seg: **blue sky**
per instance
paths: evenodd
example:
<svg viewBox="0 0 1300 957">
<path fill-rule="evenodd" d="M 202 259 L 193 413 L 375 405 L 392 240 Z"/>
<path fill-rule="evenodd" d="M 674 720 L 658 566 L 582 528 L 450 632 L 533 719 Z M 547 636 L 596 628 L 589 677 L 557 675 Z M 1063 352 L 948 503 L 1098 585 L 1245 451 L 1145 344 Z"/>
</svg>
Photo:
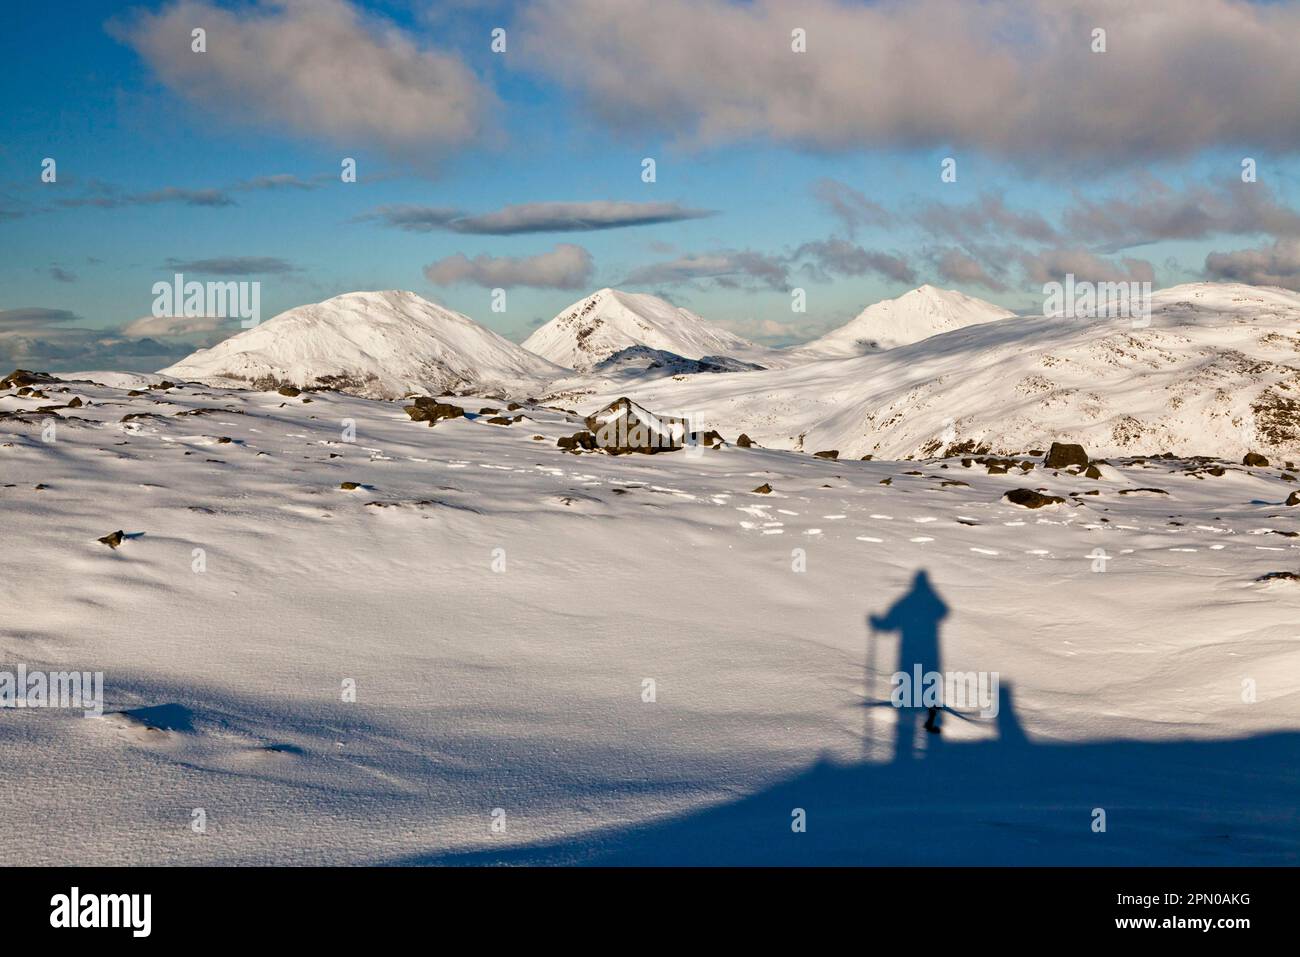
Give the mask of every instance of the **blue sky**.
<svg viewBox="0 0 1300 957">
<path fill-rule="evenodd" d="M 183 266 L 187 278 L 261 281 L 264 316 L 353 289 L 410 288 L 517 339 L 589 291 L 608 284 L 658 293 L 762 342 L 795 342 L 842 323 L 868 304 L 928 281 L 1023 310 L 1041 306 L 1043 281 L 1063 276 L 1151 279 L 1157 287 L 1206 278 L 1300 286 L 1297 71 L 1295 5 L 1205 0 L 1203 35 L 1174 3 L 1152 2 L 1141 25 L 1114 3 L 893 4 L 590 0 L 501 3 L 310 2 L 117 4 L 77 0 L 35 8 L 5 25 L 0 145 L 0 359 L 72 365 L 120 347 L 125 326 L 150 314 L 153 284 Z M 523 204 L 614 204 L 649 204 L 653 223 L 589 229 L 514 231 L 477 226 L 478 218 Z M 453 210 L 456 216 L 422 231 L 399 228 L 391 211 Z M 126 345 L 122 365 L 151 362 L 154 343 L 181 355 L 193 342 L 161 335 L 147 348 Z M 207 51 L 189 50 L 188 27 L 207 25 Z M 339 181 L 342 157 L 357 159 L 359 183 Z M 807 30 L 807 52 L 791 50 L 791 24 Z M 791 288 L 807 290 L 807 313 L 791 312 Z M 957 158 L 957 182 L 941 182 L 940 161 Z M 507 311 L 490 311 L 491 288 L 507 289 Z M 1242 157 L 1256 160 L 1257 182 L 1241 183 Z M 1091 50 L 1093 25 L 1105 24 L 1107 50 Z M 40 182 L 43 158 L 56 159 L 57 182 Z M 506 53 L 488 48 L 495 27 L 506 29 Z M 657 182 L 642 182 L 642 158 L 655 158 Z M 1173 42 L 1150 28 L 1165 16 Z"/>
</svg>

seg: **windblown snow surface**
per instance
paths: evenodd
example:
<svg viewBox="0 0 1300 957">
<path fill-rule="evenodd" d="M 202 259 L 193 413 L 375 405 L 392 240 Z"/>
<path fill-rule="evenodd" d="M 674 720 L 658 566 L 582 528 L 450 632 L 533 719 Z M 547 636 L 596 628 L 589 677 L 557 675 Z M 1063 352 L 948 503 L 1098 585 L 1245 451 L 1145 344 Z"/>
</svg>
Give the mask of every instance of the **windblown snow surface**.
<svg viewBox="0 0 1300 957">
<path fill-rule="evenodd" d="M 509 426 L 473 414 L 427 427 L 393 403 L 323 391 L 294 396 L 206 387 L 142 388 L 160 378 L 94 373 L 41 387 L 46 398 L 0 396 L 0 418 L 2 667 L 103 670 L 106 716 L 63 710 L 0 710 L 0 814 L 10 863 L 798 863 L 1283 864 L 1300 857 L 1300 582 L 1266 575 L 1300 571 L 1294 468 L 1112 457 L 1095 480 L 1035 465 L 993 474 L 974 461 L 830 461 L 790 451 L 728 446 L 647 456 L 563 453 L 555 441 L 583 426 L 577 414 L 526 405 Z M 945 715 L 943 735 L 895 740 L 895 709 L 883 706 L 900 639 L 867 626 L 909 593 L 920 570 L 948 610 L 939 628 L 944 668 L 1001 675 L 999 715 Z M 1063 502 L 1031 511 L 1002 498 L 1017 487 L 1043 489 Z M 1152 328 L 1159 354 L 1195 351 L 1191 335 Z M 120 528 L 128 537 L 114 550 L 96 540 Z M 456 398 L 471 414 L 500 402 Z M 1093 831 L 1095 808 L 1107 812 L 1105 832 Z M 797 808 L 806 813 L 806 833 L 790 827 Z"/>
</svg>

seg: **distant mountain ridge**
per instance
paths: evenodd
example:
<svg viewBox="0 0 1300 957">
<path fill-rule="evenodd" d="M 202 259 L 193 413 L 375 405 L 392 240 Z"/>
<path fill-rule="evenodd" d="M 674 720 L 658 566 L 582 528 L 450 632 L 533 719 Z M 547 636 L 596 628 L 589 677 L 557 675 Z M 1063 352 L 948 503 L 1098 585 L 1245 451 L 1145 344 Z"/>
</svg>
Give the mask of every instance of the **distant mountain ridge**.
<svg viewBox="0 0 1300 957">
<path fill-rule="evenodd" d="M 461 314 L 434 304 L 409 291 L 351 292 L 318 303 L 296 307 L 161 370 L 162 375 L 229 385 L 262 386 L 287 383 L 300 387 L 326 387 L 373 398 L 396 398 L 411 392 L 442 394 L 470 391 L 509 394 L 526 393 L 566 371 Z"/>
<path fill-rule="evenodd" d="M 761 364 L 768 350 L 726 330 L 712 325 L 698 315 L 651 295 L 604 288 L 574 303 L 528 337 L 523 344 L 525 348 L 555 363 L 583 373 L 629 347 L 641 346 L 693 360 L 707 357 L 726 357 Z"/>
<path fill-rule="evenodd" d="M 851 321 L 819 338 L 789 351 L 793 354 L 809 358 L 844 358 L 895 348 L 970 325 L 1007 318 L 1015 315 L 1012 311 L 954 290 L 945 290 L 929 285 L 923 285 L 896 298 L 881 301 L 868 306 Z"/>
<path fill-rule="evenodd" d="M 973 324 L 906 345 L 854 358 L 808 361 L 785 369 L 648 382 L 629 395 L 650 409 L 692 409 L 701 428 L 716 428 L 728 436 L 742 431 L 766 446 L 811 451 L 837 449 L 842 457 L 921 458 L 979 450 L 1003 454 L 1046 448 L 1051 441 L 1080 442 L 1096 456 L 1151 454 L 1215 455 L 1238 460 L 1252 450 L 1284 461 L 1300 462 L 1300 293 L 1238 284 L 1196 283 L 1164 289 L 1154 294 L 1149 325 L 1122 319 L 1081 319 L 1029 316 Z"/>
</svg>

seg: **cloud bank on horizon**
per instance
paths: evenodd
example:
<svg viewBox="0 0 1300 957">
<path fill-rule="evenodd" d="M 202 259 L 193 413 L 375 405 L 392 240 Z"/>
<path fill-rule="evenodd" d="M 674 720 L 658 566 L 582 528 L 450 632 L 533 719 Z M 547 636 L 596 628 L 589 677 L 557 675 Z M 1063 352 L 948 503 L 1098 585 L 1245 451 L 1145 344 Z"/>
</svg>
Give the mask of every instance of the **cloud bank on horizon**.
<svg viewBox="0 0 1300 957">
<path fill-rule="evenodd" d="M 440 6 L 397 0 L 258 0 L 239 4 L 184 0 L 147 4 L 107 19 L 91 0 L 76 0 L 64 11 L 40 11 L 4 41 L 13 76 L 0 157 L 0 234 L 3 238 L 0 363 L 117 361 L 139 368 L 232 331 L 223 323 L 146 322 L 153 283 L 180 271 L 194 278 L 261 281 L 268 314 L 354 289 L 410 288 L 520 338 L 587 289 L 614 284 L 656 293 L 779 345 L 841 324 L 868 303 L 932 281 L 1024 311 L 1065 274 L 1092 281 L 1234 281 L 1300 290 L 1300 58 L 1300 4 L 1213 0 L 1019 0 L 864 3 L 835 0 L 556 0 Z M 494 290 L 506 290 L 505 311 L 488 308 Z M 794 289 L 803 291 L 807 313 L 791 311 Z"/>
</svg>

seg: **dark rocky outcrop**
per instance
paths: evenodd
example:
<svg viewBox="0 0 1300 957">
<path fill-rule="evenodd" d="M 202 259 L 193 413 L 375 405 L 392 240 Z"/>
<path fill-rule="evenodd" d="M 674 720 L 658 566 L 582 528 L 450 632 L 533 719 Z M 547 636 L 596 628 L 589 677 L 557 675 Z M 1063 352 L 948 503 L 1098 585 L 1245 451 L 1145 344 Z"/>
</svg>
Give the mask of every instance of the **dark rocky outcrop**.
<svg viewBox="0 0 1300 957">
<path fill-rule="evenodd" d="M 0 381 L 0 390 L 28 386 L 46 384 L 61 381 L 56 377 L 47 373 L 21 369 L 16 369 Z"/>
<path fill-rule="evenodd" d="M 813 453 L 815 457 L 832 460 L 837 460 L 839 454 L 838 450 L 824 450 Z"/>
<path fill-rule="evenodd" d="M 413 399 L 413 404 L 403 407 L 412 421 L 423 421 L 432 426 L 439 420 L 461 417 L 465 415 L 464 408 L 447 403 L 443 403 L 434 398 L 425 396 L 418 396 Z"/>
<path fill-rule="evenodd" d="M 1269 460 L 1261 454 L 1253 452 L 1249 452 L 1244 456 L 1242 464 L 1249 467 L 1267 467 L 1269 464 Z"/>
<path fill-rule="evenodd" d="M 593 451 L 597 448 L 595 436 L 590 432 L 584 430 L 576 432 L 570 436 L 562 436 L 557 441 L 557 447 L 567 451 L 578 452 L 584 450 Z"/>
<path fill-rule="evenodd" d="M 1071 466 L 1077 466 L 1083 469 L 1089 465 L 1089 458 L 1082 445 L 1075 444 L 1052 442 L 1044 460 L 1044 467 L 1062 469 Z"/>
<path fill-rule="evenodd" d="M 1066 500 L 1058 496 L 1046 495 L 1034 489 L 1019 488 L 1007 492 L 1004 497 L 1009 503 L 1032 509 L 1035 509 L 1051 505 L 1062 503 Z"/>
<path fill-rule="evenodd" d="M 655 414 L 624 396 L 585 418 L 587 428 L 594 437 L 596 446 L 611 454 L 626 454 L 630 453 L 653 454 L 682 448 L 690 434 L 689 422 L 683 418 Z"/>
</svg>

